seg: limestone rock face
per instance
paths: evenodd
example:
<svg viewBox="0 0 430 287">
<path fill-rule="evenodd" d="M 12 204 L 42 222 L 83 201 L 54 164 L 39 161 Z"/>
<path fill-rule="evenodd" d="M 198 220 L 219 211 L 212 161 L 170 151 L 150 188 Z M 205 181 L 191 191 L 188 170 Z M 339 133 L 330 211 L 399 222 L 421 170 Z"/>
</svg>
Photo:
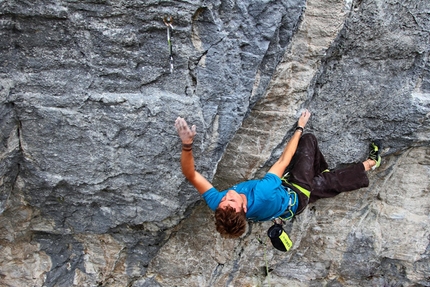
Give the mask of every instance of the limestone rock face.
<svg viewBox="0 0 430 287">
<path fill-rule="evenodd" d="M 393 1 L 389 0 L 177 1 L 0 1 L 0 252 L 0 286 L 430 286 L 430 156 L 430 63 L 430 3 L 426 0 Z M 384 140 L 384 161 L 382 167 L 370 174 L 370 187 L 317 202 L 285 226 L 295 245 L 289 253 L 282 253 L 272 248 L 265 233 L 272 223 L 250 223 L 248 232 L 239 240 L 224 240 L 215 232 L 212 214 L 193 187 L 184 179 L 180 167 L 180 141 L 172 124 L 179 115 L 198 128 L 193 150 L 197 169 L 221 190 L 235 183 L 263 175 L 280 154 L 303 107 L 313 112 L 307 131 L 315 134 L 331 168 L 366 158 L 368 141 L 377 137 Z M 173 18 L 171 34 L 174 70 L 170 72 L 167 26 L 162 22 L 165 15 Z"/>
</svg>

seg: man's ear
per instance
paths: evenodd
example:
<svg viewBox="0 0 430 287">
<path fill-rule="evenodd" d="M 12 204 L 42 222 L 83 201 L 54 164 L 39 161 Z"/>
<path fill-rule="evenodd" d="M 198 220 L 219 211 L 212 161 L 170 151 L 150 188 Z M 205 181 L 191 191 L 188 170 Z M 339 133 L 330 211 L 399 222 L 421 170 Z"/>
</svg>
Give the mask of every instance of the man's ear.
<svg viewBox="0 0 430 287">
<path fill-rule="evenodd" d="M 243 203 L 242 208 L 245 214 L 246 212 L 247 214 L 247 208 Z"/>
</svg>

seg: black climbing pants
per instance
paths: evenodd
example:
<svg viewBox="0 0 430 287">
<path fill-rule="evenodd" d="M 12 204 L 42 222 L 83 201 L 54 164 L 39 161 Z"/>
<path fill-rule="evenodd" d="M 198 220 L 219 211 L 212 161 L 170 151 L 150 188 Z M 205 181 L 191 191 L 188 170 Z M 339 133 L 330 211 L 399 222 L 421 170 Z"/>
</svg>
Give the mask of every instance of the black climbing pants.
<svg viewBox="0 0 430 287">
<path fill-rule="evenodd" d="M 369 181 L 363 165 L 361 162 L 337 170 L 327 171 L 328 166 L 324 157 L 319 149 L 316 137 L 312 134 L 305 134 L 300 139 L 297 150 L 293 158 L 291 164 L 286 168 L 290 175 L 288 181 L 296 184 L 308 190 L 311 194 L 309 199 L 303 193 L 291 186 L 297 193 L 299 197 L 299 205 L 296 214 L 302 212 L 307 205 L 321 198 L 326 198 L 333 197 L 342 192 L 355 190 L 369 185 Z"/>
</svg>

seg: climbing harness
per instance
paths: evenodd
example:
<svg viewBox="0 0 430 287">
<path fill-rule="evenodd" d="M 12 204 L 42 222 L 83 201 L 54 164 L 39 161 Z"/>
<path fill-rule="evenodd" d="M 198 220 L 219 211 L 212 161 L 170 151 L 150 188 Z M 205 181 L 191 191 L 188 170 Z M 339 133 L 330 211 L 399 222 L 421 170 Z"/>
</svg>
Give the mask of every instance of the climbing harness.
<svg viewBox="0 0 430 287">
<path fill-rule="evenodd" d="M 297 193 L 292 190 L 288 187 L 284 187 L 285 191 L 290 195 L 290 200 L 288 208 L 287 208 L 283 214 L 278 217 L 282 219 L 283 220 L 289 220 L 293 218 L 295 214 L 293 210 L 294 206 L 295 207 L 297 208 L 298 202 L 298 198 Z"/>
<path fill-rule="evenodd" d="M 170 73 L 173 73 L 173 54 L 172 49 L 171 32 L 171 28 L 173 31 L 173 27 L 172 25 L 173 21 L 173 17 L 169 16 L 165 16 L 163 19 L 164 24 L 167 26 L 167 38 L 169 50 L 170 68 Z"/>
<path fill-rule="evenodd" d="M 298 190 L 304 194 L 309 198 L 310 196 L 310 191 L 294 183 L 292 183 L 288 181 L 289 175 L 288 171 L 281 179 L 282 182 L 286 184 L 294 187 L 298 189 Z M 322 172 L 327 172 L 325 171 L 324 171 Z"/>
</svg>

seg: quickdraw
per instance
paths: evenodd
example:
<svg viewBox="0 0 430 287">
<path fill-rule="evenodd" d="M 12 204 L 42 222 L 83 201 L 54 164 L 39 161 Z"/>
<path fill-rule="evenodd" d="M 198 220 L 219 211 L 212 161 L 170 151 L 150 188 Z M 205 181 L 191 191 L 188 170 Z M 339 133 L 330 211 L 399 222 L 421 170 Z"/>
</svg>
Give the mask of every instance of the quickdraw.
<svg viewBox="0 0 430 287">
<path fill-rule="evenodd" d="M 170 73 L 173 73 L 173 54 L 172 49 L 171 32 L 171 28 L 173 31 L 173 27 L 172 25 L 173 21 L 173 17 L 169 16 L 165 16 L 163 19 L 164 24 L 167 26 L 167 38 L 169 50 L 170 68 Z"/>
</svg>

